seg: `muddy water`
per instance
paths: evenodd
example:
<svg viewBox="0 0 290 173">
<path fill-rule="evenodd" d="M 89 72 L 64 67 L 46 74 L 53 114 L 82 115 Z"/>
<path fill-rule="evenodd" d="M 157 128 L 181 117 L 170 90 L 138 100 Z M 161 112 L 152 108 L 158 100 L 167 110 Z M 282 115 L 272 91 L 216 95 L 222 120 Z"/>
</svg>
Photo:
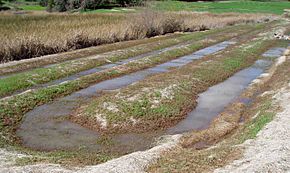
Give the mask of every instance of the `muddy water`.
<svg viewBox="0 0 290 173">
<path fill-rule="evenodd" d="M 89 130 L 67 120 L 66 117 L 74 112 L 75 109 L 81 104 L 88 102 L 94 97 L 98 96 L 101 91 L 118 89 L 143 79 L 149 75 L 167 71 L 172 67 L 180 67 L 196 59 L 199 59 L 205 56 L 219 51 L 226 48 L 228 46 L 236 42 L 227 41 L 206 48 L 198 51 L 190 55 L 179 58 L 144 70 L 120 77 L 98 83 L 87 88 L 74 93 L 68 96 L 59 99 L 51 103 L 40 106 L 27 113 L 23 122 L 17 131 L 17 135 L 22 139 L 24 146 L 42 150 L 67 149 L 75 149 L 80 147 L 84 147 L 95 150 L 102 149 L 102 146 L 97 144 L 99 136 L 97 132 Z M 138 150 L 142 149 L 146 146 L 150 145 L 151 140 L 143 140 L 147 138 L 154 139 L 147 134 L 142 137 L 142 135 L 128 134 L 123 135 L 119 135 L 114 138 L 118 144 L 117 150 L 121 145 L 124 149 L 128 147 Z M 131 145 L 130 142 L 134 141 Z M 143 141 L 149 141 L 146 143 Z M 130 146 L 134 145 L 134 147 L 130 147 Z"/>
</svg>

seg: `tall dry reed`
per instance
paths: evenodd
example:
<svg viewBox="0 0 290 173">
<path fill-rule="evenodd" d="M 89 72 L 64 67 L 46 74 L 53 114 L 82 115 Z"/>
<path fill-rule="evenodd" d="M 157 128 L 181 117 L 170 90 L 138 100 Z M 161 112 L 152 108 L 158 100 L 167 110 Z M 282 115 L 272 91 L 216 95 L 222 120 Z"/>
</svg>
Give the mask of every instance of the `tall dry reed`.
<svg viewBox="0 0 290 173">
<path fill-rule="evenodd" d="M 159 12 L 145 11 L 141 13 L 117 14 L 54 14 L 32 15 L 24 15 L 20 16 L 12 15 L 0 15 L 0 63 L 14 60 L 18 60 L 77 49 L 104 44 L 128 40 L 139 39 L 180 31 L 197 31 L 241 23 L 265 21 L 270 19 L 274 16 L 268 16 L 256 14 L 214 14 L 202 13 L 180 12 L 176 13 L 170 12 Z"/>
</svg>

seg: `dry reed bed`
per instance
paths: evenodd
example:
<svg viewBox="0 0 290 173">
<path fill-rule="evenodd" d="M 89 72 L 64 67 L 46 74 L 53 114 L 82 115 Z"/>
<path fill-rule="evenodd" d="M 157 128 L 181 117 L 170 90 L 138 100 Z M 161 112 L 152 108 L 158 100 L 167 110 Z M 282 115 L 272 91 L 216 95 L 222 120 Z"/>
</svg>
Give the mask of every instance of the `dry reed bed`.
<svg viewBox="0 0 290 173">
<path fill-rule="evenodd" d="M 177 38 L 185 35 L 187 34 L 181 33 L 175 33 L 171 34 L 167 34 L 162 36 L 160 36 L 144 39 L 135 40 L 119 42 L 111 44 L 106 44 L 99 46 L 90 47 L 56 54 L 42 56 L 35 58 L 25 59 L 17 61 L 13 61 L 1 64 L 0 65 L 0 75 L 6 75 L 12 73 L 14 73 L 31 69 L 39 67 L 42 67 L 46 65 L 60 63 L 66 61 L 83 58 L 92 56 L 104 53 L 118 50 L 128 48 L 134 46 L 147 44 L 155 42 L 162 42 L 171 39 Z"/>
<path fill-rule="evenodd" d="M 0 62 L 5 62 L 13 60 L 18 60 L 77 49 L 109 43 L 127 40 L 131 40 L 154 36 L 179 31 L 195 31 L 208 29 L 241 23 L 268 21 L 275 17 L 256 14 L 236 14 L 232 13 L 228 14 L 203 14 L 186 12 L 174 13 L 165 13 L 149 12 L 147 11 L 142 13 L 131 14 L 68 14 L 34 15 L 24 15 L 20 16 L 10 15 L 4 15 L 0 16 L 0 36 L 1 40 L 0 55 Z"/>
</svg>

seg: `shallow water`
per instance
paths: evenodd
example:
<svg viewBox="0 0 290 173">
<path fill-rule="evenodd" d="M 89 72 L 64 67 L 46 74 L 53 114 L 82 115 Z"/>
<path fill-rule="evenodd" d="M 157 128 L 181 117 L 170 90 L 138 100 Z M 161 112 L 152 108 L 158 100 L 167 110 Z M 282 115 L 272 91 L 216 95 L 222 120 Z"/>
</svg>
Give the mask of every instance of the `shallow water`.
<svg viewBox="0 0 290 173">
<path fill-rule="evenodd" d="M 87 129 L 64 119 L 64 118 L 73 113 L 78 106 L 89 101 L 94 97 L 98 96 L 101 91 L 118 89 L 141 80 L 150 75 L 167 71 L 172 67 L 179 67 L 210 54 L 214 53 L 226 48 L 228 46 L 236 42 L 226 41 L 201 50 L 194 53 L 147 69 L 109 80 L 101 82 L 62 98 L 56 100 L 51 103 L 42 105 L 27 113 L 23 122 L 17 131 L 17 135 L 22 139 L 23 145 L 32 148 L 42 150 L 67 149 L 73 149 L 81 147 L 85 147 L 94 150 L 103 148 L 96 142 L 99 137 L 98 133 Z M 146 137 L 151 136 L 150 134 L 143 135 L 127 134 L 122 134 L 114 137 L 115 142 L 120 146 L 127 147 L 133 145 L 135 147 L 128 147 L 134 150 L 139 150 L 149 145 L 153 139 L 145 141 Z M 127 140 L 128 138 L 135 140 Z M 117 149 L 121 147 L 116 147 Z M 133 143 L 129 145 L 133 141 Z"/>
<path fill-rule="evenodd" d="M 210 88 L 205 92 L 199 95 L 197 107 L 193 111 L 189 113 L 187 117 L 176 125 L 168 129 L 168 133 L 171 134 L 181 133 L 189 131 L 195 129 L 195 130 L 200 129 L 206 128 L 210 123 L 214 117 L 224 110 L 225 107 L 236 99 L 248 85 L 262 73 L 267 66 L 262 67 L 264 68 L 259 68 L 253 67 L 247 68 L 237 73 L 225 81 Z"/>
<path fill-rule="evenodd" d="M 278 47 L 276 48 L 274 48 L 267 51 L 262 55 L 265 57 L 274 57 L 281 56 L 286 49 L 287 48 Z"/>
</svg>

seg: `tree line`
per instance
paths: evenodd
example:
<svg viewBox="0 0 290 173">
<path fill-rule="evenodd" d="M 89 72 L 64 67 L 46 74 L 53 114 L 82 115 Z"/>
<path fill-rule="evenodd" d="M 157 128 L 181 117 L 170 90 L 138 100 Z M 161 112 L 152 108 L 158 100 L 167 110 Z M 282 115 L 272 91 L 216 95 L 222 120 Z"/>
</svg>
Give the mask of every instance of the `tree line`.
<svg viewBox="0 0 290 173">
<path fill-rule="evenodd" d="M 104 8 L 123 7 L 136 5 L 140 5 L 142 4 L 142 0 L 25 0 L 28 2 L 34 2 L 38 3 L 42 6 L 43 6 L 47 7 L 47 11 L 52 12 L 52 11 L 61 12 L 79 10 L 86 10 Z M 5 0 L 0 0 L 0 9 L 4 10 L 5 7 L 3 7 L 4 3 L 2 2 Z M 17 0 L 15 0 L 8 0 L 6 1 L 13 2 Z"/>
<path fill-rule="evenodd" d="M 52 11 L 62 12 L 66 11 L 79 10 L 86 10 L 93 9 L 106 8 L 119 7 L 123 7 L 135 5 L 140 5 L 142 0 L 41 0 L 40 4 L 44 6 L 47 6 L 47 10 L 51 12 Z"/>
</svg>

